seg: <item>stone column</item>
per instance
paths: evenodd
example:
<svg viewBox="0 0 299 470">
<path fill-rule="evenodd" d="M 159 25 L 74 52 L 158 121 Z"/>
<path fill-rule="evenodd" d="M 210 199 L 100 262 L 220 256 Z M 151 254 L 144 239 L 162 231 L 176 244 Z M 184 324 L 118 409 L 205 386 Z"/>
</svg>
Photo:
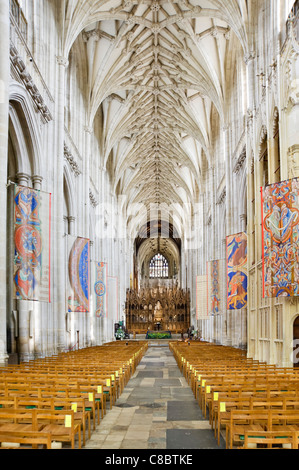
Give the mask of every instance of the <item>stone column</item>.
<svg viewBox="0 0 299 470">
<path fill-rule="evenodd" d="M 85 126 L 84 129 L 84 134 L 85 142 L 84 140 L 85 152 L 84 150 L 85 156 L 84 166 L 83 185 L 84 194 L 83 198 L 85 206 L 84 217 L 84 233 L 86 238 L 89 238 L 89 225 L 90 191 L 90 148 L 91 136 L 93 131 L 94 130 L 90 127 Z"/>
<path fill-rule="evenodd" d="M 226 179 L 226 231 L 225 235 L 230 235 L 235 230 L 234 223 L 234 217 L 232 203 L 233 205 L 232 183 L 232 167 L 231 163 L 230 142 L 230 129 L 228 125 L 223 128 L 224 138 L 225 165 Z M 232 346 L 233 333 L 232 328 L 233 323 L 232 318 L 232 312 L 226 309 L 226 345 Z"/>
<path fill-rule="evenodd" d="M 34 359 L 34 357 L 30 343 L 30 336 L 32 336 L 32 329 L 31 329 L 33 318 L 33 310 L 29 308 L 31 307 L 33 302 L 31 302 L 24 300 L 17 300 L 18 316 L 18 346 L 19 362 L 27 362 L 30 360 Z"/>
<path fill-rule="evenodd" d="M 246 347 L 247 341 L 247 314 L 248 308 L 245 308 L 240 311 L 239 322 L 239 334 L 240 338 L 239 340 L 239 344 L 237 344 L 237 347 L 244 348 Z M 246 214 L 242 214 L 240 215 L 241 227 L 241 231 L 245 232 L 247 229 L 247 216 Z M 248 286 L 248 290 L 247 299 L 249 296 L 249 288 Z"/>
<path fill-rule="evenodd" d="M 100 223 L 101 229 L 95 235 L 98 246 L 97 246 L 99 255 L 103 258 L 99 261 L 108 262 L 106 246 L 107 242 L 107 234 L 105 224 L 105 211 L 106 203 L 105 205 L 106 183 L 106 168 L 102 166 L 99 168 L 100 174 L 99 180 L 100 182 L 100 195 L 99 193 L 100 200 L 100 214 L 102 218 Z M 100 345 L 107 341 L 106 332 L 106 317 L 102 318 L 97 318 L 97 329 L 99 340 Z"/>
<path fill-rule="evenodd" d="M 232 227 L 232 223 L 233 217 L 231 205 L 232 203 L 232 197 L 231 193 L 232 189 L 232 171 L 231 166 L 230 147 L 229 130 L 229 126 L 225 125 L 223 128 L 224 150 L 225 156 L 225 164 L 226 186 L 226 235 L 231 233 Z"/>
<path fill-rule="evenodd" d="M 26 300 L 17 300 L 18 322 L 18 346 L 19 362 L 27 362 L 33 358 L 30 345 L 30 323 L 32 320 L 32 314 L 33 302 Z M 29 186 L 30 175 L 21 172 L 16 175 L 18 180 L 18 184 L 25 187 Z"/>
<path fill-rule="evenodd" d="M 90 305 L 89 320 L 87 334 L 87 346 L 92 346 L 96 344 L 96 334 L 95 330 L 96 324 L 94 312 L 95 308 L 91 308 L 94 306 L 95 299 L 94 293 L 93 295 L 93 299 L 91 299 L 91 294 L 93 291 L 93 287 L 91 283 L 91 278 L 90 280 Z M 94 241 L 90 239 L 90 263 L 94 258 L 93 253 L 94 245 Z M 92 269 L 93 269 L 91 264 L 90 274 Z M 91 303 L 91 300 L 93 300 L 93 303 Z"/>
<path fill-rule="evenodd" d="M 256 54 L 254 50 L 252 50 L 252 51 L 245 55 L 244 60 L 246 64 L 247 68 L 247 101 L 248 109 L 253 110 L 255 106 L 255 85 L 256 81 L 255 70 L 255 62 Z"/>
<path fill-rule="evenodd" d="M 68 219 L 68 231 L 69 235 L 74 236 L 75 232 L 75 220 L 76 220 L 74 216 L 69 216 Z"/>
<path fill-rule="evenodd" d="M 93 128 L 88 126 L 84 127 L 85 135 L 85 157 L 84 180 L 84 192 L 85 212 L 84 216 L 85 234 L 86 238 L 90 239 L 90 218 L 89 220 L 90 212 L 90 195 L 89 197 L 90 189 L 90 156 L 91 136 L 93 132 Z M 86 314 L 85 321 L 85 338 L 82 338 L 83 344 L 85 346 L 89 346 L 91 341 L 91 320 L 92 312 L 90 308 Z M 91 287 L 89 287 L 89 301 L 90 299 L 90 295 Z"/>
<path fill-rule="evenodd" d="M 41 176 L 35 175 L 32 177 L 33 187 L 36 190 L 41 190 L 42 182 L 43 178 Z"/>
<path fill-rule="evenodd" d="M 57 91 L 56 100 L 57 104 L 56 119 L 56 163 L 54 166 L 54 181 L 53 214 L 53 253 L 52 264 L 54 268 L 52 272 L 53 274 L 53 302 L 54 328 L 56 343 L 56 347 L 59 352 L 65 350 L 66 344 L 66 324 L 65 320 L 66 312 L 65 282 L 64 269 L 65 258 L 64 237 L 63 202 L 64 187 L 63 183 L 64 165 L 64 117 L 65 95 L 65 85 L 66 69 L 68 65 L 68 59 L 59 55 L 57 58 Z"/>
<path fill-rule="evenodd" d="M 224 286 L 223 290 L 224 294 L 223 307 L 223 312 L 221 321 L 220 325 L 221 331 L 220 336 L 221 334 L 221 344 L 226 345 L 227 337 L 227 327 L 226 329 L 227 321 L 227 302 L 226 293 L 226 289 Z M 221 239 L 220 259 L 224 259 L 225 261 L 225 266 L 226 264 L 226 237 Z M 226 276 L 222 281 L 225 286 L 226 286 Z M 227 272 L 225 267 L 223 275 Z"/>
<path fill-rule="evenodd" d="M 34 325 L 34 357 L 37 358 L 43 357 L 43 332 L 46 327 L 47 329 L 47 324 L 43 325 L 43 314 L 44 304 L 41 302 L 33 302 L 32 315 L 34 316 L 31 318 L 32 326 Z M 42 183 L 43 178 L 37 174 L 32 177 L 33 188 L 38 191 L 42 190 L 41 189 Z"/>
<path fill-rule="evenodd" d="M 6 0 L 0 0 L 0 189 L 1 211 L 0 238 L 0 364 L 4 364 L 7 360 L 7 350 L 6 325 L 7 321 L 6 316 L 6 250 L 7 252 L 6 241 L 7 213 L 7 190 L 6 186 L 7 180 L 7 163 L 8 141 L 8 125 L 9 77 L 10 68 L 9 47 L 10 28 L 9 13 L 9 2 Z"/>
<path fill-rule="evenodd" d="M 29 185 L 29 181 L 30 177 L 28 174 L 20 172 L 16 175 L 18 180 L 18 183 L 19 185 L 27 187 Z"/>
<path fill-rule="evenodd" d="M 240 217 L 241 227 L 241 231 L 246 231 L 247 225 L 247 215 L 245 214 L 241 214 Z"/>
<path fill-rule="evenodd" d="M 87 44 L 87 55 L 88 59 L 89 77 L 89 85 L 91 84 L 93 67 L 94 65 L 93 61 L 94 59 L 94 53 L 96 45 L 100 38 L 98 33 L 96 29 L 92 29 L 94 30 L 84 31 L 83 35 L 83 39 Z"/>
<path fill-rule="evenodd" d="M 255 133 L 255 91 L 256 75 L 255 71 L 256 65 L 256 55 L 253 46 L 251 50 L 244 58 L 247 68 L 247 136 L 246 140 L 247 160 L 247 178 L 248 196 L 250 196 L 250 200 L 247 205 L 247 215 L 251 218 L 247 221 L 248 231 L 248 258 L 251 263 L 253 259 L 257 262 L 255 241 L 256 233 L 256 218 L 253 217 L 251 201 L 257 195 L 256 190 L 256 182 L 255 159 L 254 151 L 255 149 L 254 137 Z M 251 312 L 252 307 L 251 300 L 253 298 L 257 299 L 257 270 L 251 271 L 251 266 L 249 266 L 248 279 L 248 291 L 247 314 L 247 325 L 246 332 L 247 352 L 248 357 L 254 357 L 256 352 L 252 350 L 250 338 L 255 335 L 255 321 Z M 253 281 L 255 292 L 250 292 L 252 278 Z M 252 171 L 254 171 L 254 183 L 252 186 Z M 253 304 L 256 305 L 256 300 Z"/>
</svg>

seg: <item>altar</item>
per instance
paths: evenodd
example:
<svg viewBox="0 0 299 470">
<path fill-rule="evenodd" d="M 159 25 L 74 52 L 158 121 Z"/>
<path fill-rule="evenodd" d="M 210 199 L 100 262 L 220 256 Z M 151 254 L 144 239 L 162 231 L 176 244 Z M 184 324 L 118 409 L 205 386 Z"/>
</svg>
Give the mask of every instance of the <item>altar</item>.
<svg viewBox="0 0 299 470">
<path fill-rule="evenodd" d="M 143 288 L 139 290 L 131 289 L 127 289 L 126 304 L 126 327 L 129 332 L 143 333 L 147 334 L 147 331 L 156 332 L 162 332 L 179 333 L 188 329 L 190 325 L 190 292 L 188 289 L 160 287 L 154 288 Z"/>
<path fill-rule="evenodd" d="M 171 331 L 147 331 L 146 335 L 146 339 L 171 339 L 172 337 Z"/>
</svg>

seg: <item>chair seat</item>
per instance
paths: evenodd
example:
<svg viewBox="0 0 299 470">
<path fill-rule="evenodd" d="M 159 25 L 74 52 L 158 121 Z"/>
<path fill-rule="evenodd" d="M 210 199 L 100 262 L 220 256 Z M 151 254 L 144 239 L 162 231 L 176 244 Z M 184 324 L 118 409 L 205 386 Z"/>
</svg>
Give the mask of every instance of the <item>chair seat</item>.
<svg viewBox="0 0 299 470">
<path fill-rule="evenodd" d="M 0 431 L 21 431 L 19 432 L 26 431 L 34 431 L 32 424 L 13 423 L 6 423 L 0 425 Z"/>
<path fill-rule="evenodd" d="M 264 427 L 258 424 L 254 424 L 252 425 L 248 425 L 234 426 L 234 436 L 238 435 L 240 439 L 244 440 L 244 431 L 252 431 L 254 434 L 254 431 L 264 431 Z"/>
<path fill-rule="evenodd" d="M 50 433 L 54 435 L 58 435 L 60 436 L 65 435 L 69 436 L 71 434 L 71 430 L 62 425 L 50 424 L 45 426 L 42 429 L 42 431 L 46 433 Z"/>
</svg>

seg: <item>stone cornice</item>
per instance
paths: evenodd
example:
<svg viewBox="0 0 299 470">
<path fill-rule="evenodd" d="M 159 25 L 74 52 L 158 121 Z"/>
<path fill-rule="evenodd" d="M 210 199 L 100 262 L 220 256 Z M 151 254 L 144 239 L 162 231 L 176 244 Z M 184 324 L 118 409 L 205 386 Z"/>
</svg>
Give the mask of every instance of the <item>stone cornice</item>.
<svg viewBox="0 0 299 470">
<path fill-rule="evenodd" d="M 47 123 L 53 120 L 53 118 L 48 107 L 46 105 L 43 98 L 26 67 L 24 62 L 15 46 L 11 42 L 10 51 L 10 59 L 13 66 L 21 82 L 24 86 L 28 92 L 32 99 L 36 108 L 41 115 L 44 122 Z"/>
</svg>

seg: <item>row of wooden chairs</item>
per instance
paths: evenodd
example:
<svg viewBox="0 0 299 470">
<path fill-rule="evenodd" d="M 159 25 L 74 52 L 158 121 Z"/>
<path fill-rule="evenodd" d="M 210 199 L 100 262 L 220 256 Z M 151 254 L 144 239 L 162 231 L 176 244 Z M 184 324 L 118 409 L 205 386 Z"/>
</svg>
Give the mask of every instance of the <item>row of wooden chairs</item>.
<svg viewBox="0 0 299 470">
<path fill-rule="evenodd" d="M 169 346 L 173 353 L 179 367 L 192 389 L 204 416 L 208 418 L 219 446 L 221 433 L 225 439 L 227 448 L 260 446 L 267 448 L 283 443 L 292 448 L 298 448 L 299 430 L 299 371 L 295 368 L 278 367 L 247 358 L 244 351 L 229 347 L 200 342 L 171 342 Z M 295 435 L 284 434 L 295 432 Z M 283 441 L 284 436 L 289 442 Z M 281 437 L 282 442 L 278 442 Z"/>
<path fill-rule="evenodd" d="M 86 445 L 86 435 L 88 439 L 106 413 L 106 403 L 113 407 L 146 351 L 148 342 L 134 341 L 106 343 L 102 346 L 93 347 L 56 355 L 16 365 L 10 365 L 0 368 L 0 439 L 1 449 L 10 446 L 17 446 L 35 448 L 53 448 L 68 443 L 72 449 L 79 448 Z"/>
</svg>

